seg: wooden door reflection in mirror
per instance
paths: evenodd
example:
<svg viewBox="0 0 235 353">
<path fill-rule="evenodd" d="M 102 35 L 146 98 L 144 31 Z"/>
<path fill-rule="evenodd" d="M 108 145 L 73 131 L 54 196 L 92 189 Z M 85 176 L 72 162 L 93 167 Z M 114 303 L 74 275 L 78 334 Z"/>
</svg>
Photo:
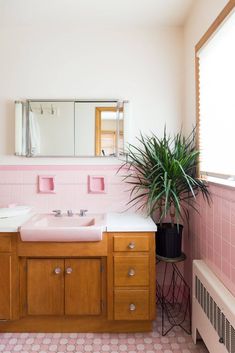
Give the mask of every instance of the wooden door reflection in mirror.
<svg viewBox="0 0 235 353">
<path fill-rule="evenodd" d="M 95 114 L 95 156 L 115 156 L 117 149 L 117 138 L 118 140 L 118 152 L 121 153 L 123 152 L 123 108 L 119 108 L 119 115 L 117 112 L 117 107 L 96 107 Z M 118 120 L 118 115 L 120 116 Z"/>
</svg>

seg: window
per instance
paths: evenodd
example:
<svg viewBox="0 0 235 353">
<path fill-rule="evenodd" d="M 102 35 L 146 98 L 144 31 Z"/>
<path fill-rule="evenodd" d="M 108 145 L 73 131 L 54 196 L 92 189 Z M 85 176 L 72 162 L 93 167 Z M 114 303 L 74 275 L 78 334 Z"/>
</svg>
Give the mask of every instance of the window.
<svg viewBox="0 0 235 353">
<path fill-rule="evenodd" d="M 200 41 L 196 47 L 196 69 L 197 91 L 197 108 L 199 147 L 201 152 L 200 157 L 200 174 L 207 175 L 235 181 L 235 1 L 230 1 L 223 11 Z"/>
</svg>

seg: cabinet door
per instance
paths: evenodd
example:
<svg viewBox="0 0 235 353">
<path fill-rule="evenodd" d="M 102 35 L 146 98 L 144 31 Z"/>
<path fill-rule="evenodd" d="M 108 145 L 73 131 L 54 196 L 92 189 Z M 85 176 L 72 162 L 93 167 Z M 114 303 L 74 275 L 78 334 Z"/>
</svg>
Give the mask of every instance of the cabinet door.
<svg viewBox="0 0 235 353">
<path fill-rule="evenodd" d="M 65 315 L 101 315 L 101 295 L 102 291 L 101 284 L 101 259 L 65 259 Z"/>
<path fill-rule="evenodd" d="M 11 275 L 10 273 L 11 269 L 11 255 L 7 254 L 4 254 L 0 253 L 0 319 L 3 320 L 9 320 L 11 315 L 10 301 L 11 295 L 10 296 L 11 286 L 11 281 L 10 283 Z"/>
<path fill-rule="evenodd" d="M 27 309 L 28 315 L 64 315 L 64 259 L 27 259 Z"/>
</svg>

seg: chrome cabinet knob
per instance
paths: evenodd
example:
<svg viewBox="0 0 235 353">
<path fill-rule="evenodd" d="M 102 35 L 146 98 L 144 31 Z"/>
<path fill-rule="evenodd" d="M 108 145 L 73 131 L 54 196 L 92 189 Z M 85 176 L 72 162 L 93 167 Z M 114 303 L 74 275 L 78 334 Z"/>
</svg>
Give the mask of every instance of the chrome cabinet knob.
<svg viewBox="0 0 235 353">
<path fill-rule="evenodd" d="M 131 311 L 135 311 L 136 309 L 136 305 L 132 303 L 129 305 L 129 310 Z"/>
<path fill-rule="evenodd" d="M 134 242 L 130 242 L 128 245 L 129 250 L 130 249 L 134 249 L 135 247 L 135 243 Z"/>
<path fill-rule="evenodd" d="M 135 270 L 131 268 L 131 269 L 128 270 L 128 276 L 131 276 L 129 277 L 134 276 L 135 276 Z"/>
<path fill-rule="evenodd" d="M 71 274 L 73 271 L 71 267 L 67 267 L 69 268 L 66 268 L 66 274 Z"/>
<path fill-rule="evenodd" d="M 54 269 L 54 274 L 58 275 L 59 274 L 61 273 L 61 268 L 58 267 Z"/>
</svg>

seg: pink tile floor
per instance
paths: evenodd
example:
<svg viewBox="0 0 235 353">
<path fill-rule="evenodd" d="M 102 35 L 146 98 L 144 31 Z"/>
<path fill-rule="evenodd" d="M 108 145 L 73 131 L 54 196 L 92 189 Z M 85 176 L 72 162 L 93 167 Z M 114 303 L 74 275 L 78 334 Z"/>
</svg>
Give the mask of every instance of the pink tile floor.
<svg viewBox="0 0 235 353">
<path fill-rule="evenodd" d="M 53 333 L 49 334 L 41 333 L 0 333 L 0 351 L 7 353 L 19 352 L 22 353 L 32 353 L 37 352 L 41 353 L 60 352 L 85 353 L 83 352 L 102 353 L 163 353 L 209 353 L 202 342 L 194 345 L 190 335 L 186 334 L 182 329 L 176 327 L 164 337 L 161 336 L 161 319 L 160 317 L 155 321 L 153 332 L 145 333 L 134 333 L 130 334 L 124 333 L 75 333 Z"/>
</svg>

